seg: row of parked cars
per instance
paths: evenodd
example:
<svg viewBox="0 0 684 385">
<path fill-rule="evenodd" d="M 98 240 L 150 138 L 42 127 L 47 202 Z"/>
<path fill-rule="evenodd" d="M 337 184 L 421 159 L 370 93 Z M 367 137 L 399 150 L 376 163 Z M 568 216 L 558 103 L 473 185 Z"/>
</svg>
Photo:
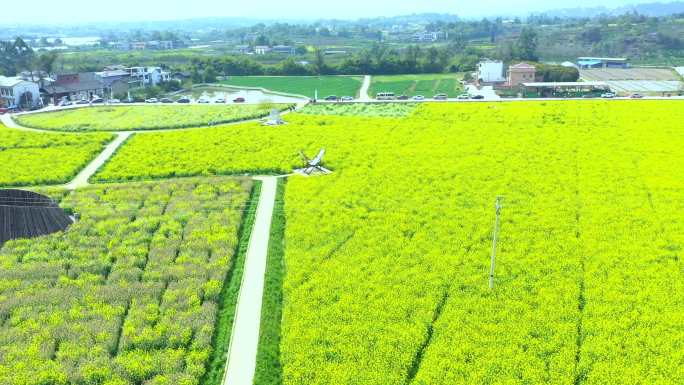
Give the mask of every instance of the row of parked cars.
<svg viewBox="0 0 684 385">
<path fill-rule="evenodd" d="M 116 99 L 110 99 L 106 102 L 110 104 L 133 103 L 149 103 L 147 104 L 163 103 L 168 104 L 173 103 L 188 104 L 192 102 L 190 98 L 183 97 L 175 101 L 169 98 L 151 98 L 147 99 L 135 98 L 131 98 L 122 100 Z M 96 104 L 102 104 L 106 101 L 102 98 L 96 96 L 89 100 L 87 99 L 82 99 L 78 101 L 63 100 L 58 103 L 59 107 L 75 105 Z M 204 98 L 199 98 L 196 103 L 203 104 L 207 104 L 212 103 L 211 100 Z M 233 103 L 242 103 L 246 102 L 246 98 L 241 97 L 233 99 Z M 222 98 L 216 98 L 213 103 L 226 103 L 226 99 Z"/>
<path fill-rule="evenodd" d="M 163 98 L 159 99 L 155 98 L 145 99 L 145 103 L 151 103 L 149 104 L 160 103 L 174 103 L 173 99 L 167 98 Z M 188 104 L 192 102 L 190 98 L 183 97 L 174 102 L 177 103 L 184 104 Z M 196 101 L 196 103 L 201 104 L 210 104 L 213 102 L 206 98 L 201 98 Z M 239 97 L 232 99 L 233 103 L 245 103 L 246 99 L 243 97 Z M 212 101 L 217 104 L 223 104 L 228 102 L 225 98 L 218 98 Z"/>
</svg>

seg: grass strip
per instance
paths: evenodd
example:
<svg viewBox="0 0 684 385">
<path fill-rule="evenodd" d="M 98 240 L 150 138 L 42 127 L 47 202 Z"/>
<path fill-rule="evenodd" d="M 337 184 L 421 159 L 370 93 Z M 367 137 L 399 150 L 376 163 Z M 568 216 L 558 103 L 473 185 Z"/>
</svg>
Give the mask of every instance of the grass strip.
<svg viewBox="0 0 684 385">
<path fill-rule="evenodd" d="M 234 320 L 237 302 L 242 280 L 246 255 L 256 216 L 256 212 L 263 182 L 255 181 L 245 209 L 239 231 L 240 236 L 231 268 L 228 272 L 221 292 L 219 310 L 212 340 L 212 353 L 201 383 L 205 385 L 220 385 L 223 379 Z"/>
<path fill-rule="evenodd" d="M 265 283 L 261 316 L 259 343 L 254 381 L 254 385 L 282 385 L 282 365 L 280 359 L 281 326 L 282 316 L 284 265 L 284 252 L 285 248 L 284 237 L 286 221 L 284 210 L 284 201 L 285 181 L 281 178 L 278 182 L 276 197 L 276 202 L 272 219 L 269 242 Z"/>
</svg>

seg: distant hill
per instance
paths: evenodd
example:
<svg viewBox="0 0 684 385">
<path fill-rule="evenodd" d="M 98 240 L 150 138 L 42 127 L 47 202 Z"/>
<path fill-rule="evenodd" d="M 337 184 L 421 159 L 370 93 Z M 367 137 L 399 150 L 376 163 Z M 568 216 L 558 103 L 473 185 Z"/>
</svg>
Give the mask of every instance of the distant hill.
<svg viewBox="0 0 684 385">
<path fill-rule="evenodd" d="M 615 8 L 610 8 L 602 6 L 598 7 L 580 8 L 573 8 L 561 9 L 538 13 L 533 13 L 536 15 L 544 15 L 552 17 L 573 18 L 595 17 L 599 15 L 604 15 L 615 16 L 635 12 L 639 14 L 650 16 L 666 16 L 676 14 L 684 13 L 684 1 L 675 1 L 677 2 L 664 3 L 660 2 L 628 5 Z"/>
</svg>

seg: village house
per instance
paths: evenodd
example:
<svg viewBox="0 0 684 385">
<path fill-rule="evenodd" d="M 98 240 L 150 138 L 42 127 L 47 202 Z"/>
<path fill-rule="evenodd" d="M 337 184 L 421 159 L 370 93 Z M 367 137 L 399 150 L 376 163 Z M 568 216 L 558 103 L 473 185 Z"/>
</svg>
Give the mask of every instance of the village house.
<svg viewBox="0 0 684 385">
<path fill-rule="evenodd" d="M 86 72 L 85 73 L 65 74 L 57 75 L 55 81 L 50 84 L 45 86 L 44 90 L 47 96 L 51 99 L 54 104 L 58 104 L 63 99 L 67 99 L 72 101 L 89 100 L 96 96 L 100 97 L 105 94 L 105 88 L 101 79 L 95 72 Z"/>
<path fill-rule="evenodd" d="M 534 82 L 536 77 L 536 67 L 532 65 L 525 63 L 518 63 L 509 67 L 508 72 L 507 81 L 506 85 L 509 87 L 517 87 L 524 83 Z"/>
<path fill-rule="evenodd" d="M 255 54 L 260 55 L 264 55 L 270 53 L 272 49 L 268 46 L 255 46 L 254 50 Z"/>
<path fill-rule="evenodd" d="M 155 86 L 163 82 L 167 82 L 171 80 L 171 74 L 160 67 L 130 67 L 125 70 L 130 74 L 130 83 L 140 87 Z"/>
<path fill-rule="evenodd" d="M 504 78 L 504 65 L 502 61 L 484 60 L 478 63 L 477 72 L 477 80 L 478 84 L 493 85 L 506 82 L 506 78 Z"/>
<path fill-rule="evenodd" d="M 42 101 L 40 97 L 40 90 L 37 83 L 25 80 L 19 77 L 8 77 L 0 76 L 0 107 L 5 108 L 24 108 L 28 109 L 38 107 L 42 105 Z"/>
<path fill-rule="evenodd" d="M 291 46 L 283 45 L 277 45 L 272 48 L 272 52 L 279 54 L 288 55 L 295 55 L 296 51 L 295 47 Z"/>
</svg>

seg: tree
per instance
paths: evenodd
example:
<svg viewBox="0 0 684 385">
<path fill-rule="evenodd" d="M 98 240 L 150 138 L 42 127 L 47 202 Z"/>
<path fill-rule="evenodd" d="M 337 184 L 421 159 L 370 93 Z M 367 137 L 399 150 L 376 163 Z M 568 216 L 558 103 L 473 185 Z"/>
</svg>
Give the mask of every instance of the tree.
<svg viewBox="0 0 684 385">
<path fill-rule="evenodd" d="M 518 40 L 517 45 L 517 49 L 518 57 L 522 60 L 538 61 L 537 51 L 538 43 L 538 34 L 533 28 L 529 27 L 525 27 L 522 31 Z"/>
<path fill-rule="evenodd" d="M 325 61 L 325 55 L 323 50 L 322 50 L 318 47 L 317 46 L 314 50 L 314 68 L 317 74 L 325 74 L 327 71 L 327 67 Z"/>
</svg>

